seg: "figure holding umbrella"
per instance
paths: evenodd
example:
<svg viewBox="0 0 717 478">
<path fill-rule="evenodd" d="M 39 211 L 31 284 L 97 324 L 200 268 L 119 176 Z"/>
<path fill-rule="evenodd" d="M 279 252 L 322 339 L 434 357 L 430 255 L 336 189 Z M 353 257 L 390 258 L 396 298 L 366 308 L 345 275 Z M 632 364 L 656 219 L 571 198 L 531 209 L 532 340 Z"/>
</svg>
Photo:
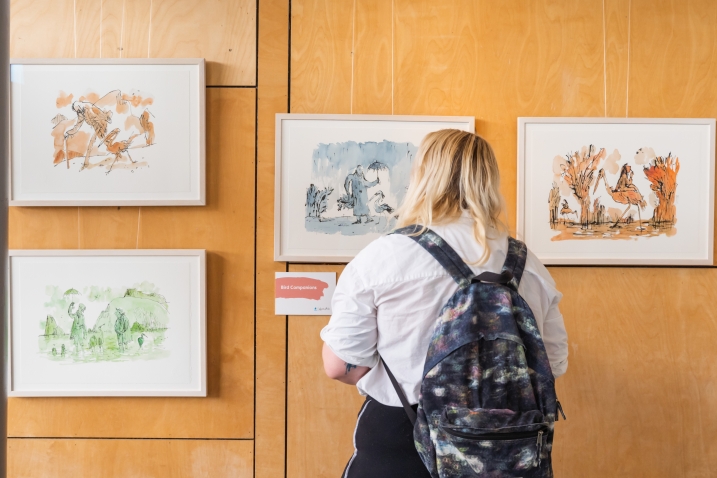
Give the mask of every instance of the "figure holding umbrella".
<svg viewBox="0 0 717 478">
<path fill-rule="evenodd" d="M 367 189 L 377 185 L 380 181 L 378 177 L 378 167 L 374 168 L 376 164 L 381 165 L 381 163 L 375 162 L 369 166 L 369 169 L 376 169 L 377 173 L 377 180 L 370 182 L 365 178 L 362 165 L 358 165 L 353 172 L 346 177 L 344 185 L 346 191 L 346 195 L 339 199 L 339 209 L 346 208 L 353 208 L 353 215 L 358 219 L 352 224 L 361 224 L 361 217 L 366 217 L 365 223 L 373 222 L 368 205 L 368 200 Z"/>
</svg>

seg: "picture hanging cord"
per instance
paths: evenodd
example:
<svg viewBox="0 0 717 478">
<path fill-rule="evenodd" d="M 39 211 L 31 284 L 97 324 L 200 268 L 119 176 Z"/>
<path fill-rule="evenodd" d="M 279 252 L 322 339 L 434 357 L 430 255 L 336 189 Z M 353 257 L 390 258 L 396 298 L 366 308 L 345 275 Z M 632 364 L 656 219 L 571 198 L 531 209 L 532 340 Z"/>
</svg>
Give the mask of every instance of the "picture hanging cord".
<svg viewBox="0 0 717 478">
<path fill-rule="evenodd" d="M 73 0 L 73 31 L 74 53 L 74 57 L 77 58 L 77 28 L 76 30 L 77 24 L 77 23 L 76 0 Z"/>
<path fill-rule="evenodd" d="M 353 114 L 353 100 L 354 78 L 354 70 L 355 48 L 355 33 L 356 11 L 356 0 L 354 0 L 353 3 L 352 26 L 352 34 L 351 57 L 351 71 L 350 94 L 350 114 Z"/>
<path fill-rule="evenodd" d="M 607 87 L 606 64 L 606 28 L 605 5 L 605 0 L 602 0 L 602 16 L 603 38 L 603 48 L 604 46 L 603 55 L 604 91 L 604 116 L 607 117 Z"/>
<path fill-rule="evenodd" d="M 630 57 L 631 23 L 631 0 L 629 0 L 628 5 L 628 27 L 627 50 L 627 67 L 626 90 L 626 111 L 625 116 L 627 119 L 629 110 L 629 89 L 630 67 Z"/>
<path fill-rule="evenodd" d="M 124 35 L 125 13 L 125 0 L 123 0 L 122 5 L 121 29 L 120 34 L 120 58 L 124 57 L 123 56 L 124 42 L 123 44 Z"/>
<path fill-rule="evenodd" d="M 150 0 L 149 24 L 148 31 L 148 43 L 147 58 L 150 58 L 151 44 L 152 19 L 153 0 Z"/>
</svg>

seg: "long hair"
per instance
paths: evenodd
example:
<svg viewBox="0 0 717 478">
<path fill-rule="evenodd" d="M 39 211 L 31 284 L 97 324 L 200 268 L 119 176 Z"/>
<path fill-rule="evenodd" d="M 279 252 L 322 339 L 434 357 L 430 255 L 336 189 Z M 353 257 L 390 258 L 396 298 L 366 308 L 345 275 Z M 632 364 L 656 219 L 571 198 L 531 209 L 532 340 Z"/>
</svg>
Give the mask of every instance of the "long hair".
<svg viewBox="0 0 717 478">
<path fill-rule="evenodd" d="M 412 168 L 409 187 L 404 201 L 398 211 L 398 228 L 415 224 L 423 226 L 417 234 L 434 224 L 446 224 L 457 220 L 465 210 L 474 221 L 473 232 L 476 240 L 484 249 L 476 264 L 483 264 L 491 256 L 488 241 L 489 228 L 494 228 L 500 231 L 507 231 L 507 227 L 501 218 L 504 208 L 504 200 L 500 192 L 500 179 L 496 157 L 489 143 L 478 135 L 454 129 L 445 129 L 428 134 L 422 142 Z"/>
</svg>

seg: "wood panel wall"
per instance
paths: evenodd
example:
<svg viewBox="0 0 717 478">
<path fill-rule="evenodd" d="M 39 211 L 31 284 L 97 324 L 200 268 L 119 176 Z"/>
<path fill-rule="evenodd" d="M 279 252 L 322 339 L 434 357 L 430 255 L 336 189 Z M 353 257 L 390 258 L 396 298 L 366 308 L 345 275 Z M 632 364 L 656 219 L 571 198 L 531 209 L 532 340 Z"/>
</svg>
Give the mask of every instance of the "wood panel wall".
<svg viewBox="0 0 717 478">
<path fill-rule="evenodd" d="M 717 3 L 711 1 L 581 0 L 492 1 L 488 0 L 291 0 L 291 113 L 372 113 L 466 115 L 476 116 L 476 131 L 491 142 L 499 159 L 510 224 L 516 219 L 517 116 L 716 117 Z M 550 267 L 564 298 L 561 307 L 569 334 L 570 363 L 567 375 L 558 380 L 558 391 L 569 419 L 558 423 L 555 450 L 556 477 L 708 477 L 717 474 L 717 413 L 710 404 L 717 403 L 717 349 L 708 345 L 717 337 L 717 314 L 710 302 L 717 284 L 717 270 L 709 268 Z M 323 379 L 318 332 L 328 320 L 314 317 L 288 317 L 288 407 L 287 476 L 339 477 L 352 452 L 351 434 L 362 399 L 349 387 Z M 291 264 L 290 270 L 314 270 L 316 266 Z"/>
<path fill-rule="evenodd" d="M 207 61 L 208 206 L 199 208 L 10 208 L 10 248 L 207 248 L 209 303 L 208 326 L 209 398 L 12 399 L 9 404 L 9 469 L 11 477 L 178 476 L 339 477 L 352 451 L 351 435 L 362 398 L 351 388 L 323 377 L 318 333 L 327 317 L 274 317 L 273 274 L 277 271 L 343 270 L 341 266 L 275 263 L 273 257 L 274 116 L 277 112 L 475 115 L 477 131 L 493 144 L 500 162 L 510 223 L 515 223 L 517 116 L 716 116 L 717 3 L 704 0 L 290 0 L 12 0 L 11 55 L 18 57 L 205 57 Z M 717 281 L 714 268 L 552 267 L 551 272 L 565 295 L 562 308 L 570 338 L 570 368 L 557 385 L 569 419 L 558 424 L 555 452 L 556 477 L 710 477 L 717 471 L 717 348 L 710 346 L 717 334 L 717 315 L 710 303 Z"/>
<path fill-rule="evenodd" d="M 16 398 L 8 401 L 9 477 L 98 477 L 250 477 L 254 475 L 255 356 L 254 285 L 256 226 L 257 4 L 254 0 L 13 0 L 11 6 L 11 57 L 204 57 L 207 61 L 206 119 L 207 143 L 207 205 L 203 207 L 148 207 L 10 208 L 9 241 L 10 248 L 198 248 L 207 249 L 207 327 L 208 397 L 202 398 Z"/>
</svg>

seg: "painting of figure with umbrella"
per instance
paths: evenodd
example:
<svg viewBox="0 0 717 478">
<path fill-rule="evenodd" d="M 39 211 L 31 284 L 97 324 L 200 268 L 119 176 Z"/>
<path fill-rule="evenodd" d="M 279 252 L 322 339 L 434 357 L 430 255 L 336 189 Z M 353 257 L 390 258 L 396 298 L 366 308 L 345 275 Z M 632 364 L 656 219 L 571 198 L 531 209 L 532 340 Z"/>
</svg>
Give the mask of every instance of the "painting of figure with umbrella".
<svg viewBox="0 0 717 478">
<path fill-rule="evenodd" d="M 329 234 L 356 235 L 389 232 L 396 225 L 395 209 L 401 203 L 407 189 L 411 162 L 417 152 L 417 146 L 409 142 L 401 143 L 386 140 L 379 142 L 350 142 L 318 144 L 313 152 L 311 182 L 306 188 L 306 209 L 305 226 L 307 231 Z"/>
</svg>

